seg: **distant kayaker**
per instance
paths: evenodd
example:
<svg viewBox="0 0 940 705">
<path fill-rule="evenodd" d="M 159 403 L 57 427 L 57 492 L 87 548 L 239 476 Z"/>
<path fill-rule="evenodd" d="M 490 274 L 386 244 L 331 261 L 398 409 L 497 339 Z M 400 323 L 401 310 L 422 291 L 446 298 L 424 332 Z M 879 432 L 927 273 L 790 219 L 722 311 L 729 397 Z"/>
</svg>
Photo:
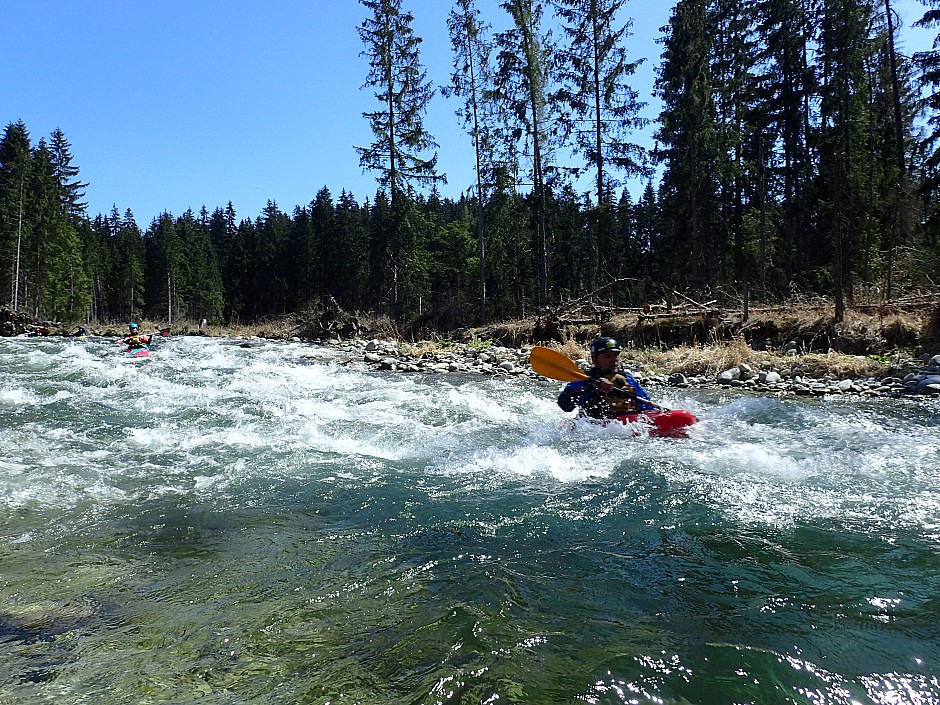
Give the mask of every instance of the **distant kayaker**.
<svg viewBox="0 0 940 705">
<path fill-rule="evenodd" d="M 139 325 L 133 322 L 128 325 L 129 333 L 124 339 L 128 352 L 146 347 L 149 342 L 149 336 L 140 336 Z"/>
<path fill-rule="evenodd" d="M 87 329 L 82 325 L 78 325 L 76 330 L 69 335 L 69 337 L 85 337 L 87 334 Z"/>
<path fill-rule="evenodd" d="M 617 368 L 621 349 L 617 341 L 609 337 L 601 337 L 592 342 L 590 349 L 593 367 L 587 371 L 588 380 L 569 382 L 558 396 L 558 404 L 567 413 L 578 407 L 581 414 L 596 418 L 610 418 L 630 413 L 655 409 L 655 405 L 648 403 L 649 395 L 634 377 L 624 370 Z"/>
</svg>

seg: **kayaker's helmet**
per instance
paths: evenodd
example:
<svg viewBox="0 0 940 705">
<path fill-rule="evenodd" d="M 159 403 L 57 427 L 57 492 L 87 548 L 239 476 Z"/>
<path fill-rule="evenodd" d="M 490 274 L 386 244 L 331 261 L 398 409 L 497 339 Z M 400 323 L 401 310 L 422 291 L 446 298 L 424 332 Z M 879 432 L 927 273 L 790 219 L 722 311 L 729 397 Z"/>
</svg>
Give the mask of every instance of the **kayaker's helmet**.
<svg viewBox="0 0 940 705">
<path fill-rule="evenodd" d="M 592 341 L 590 348 L 592 358 L 603 352 L 613 352 L 620 353 L 621 349 L 618 343 L 615 339 L 608 337 L 602 337 Z"/>
<path fill-rule="evenodd" d="M 130 323 L 128 326 L 129 330 L 135 332 L 139 329 L 139 327 L 137 323 Z"/>
</svg>

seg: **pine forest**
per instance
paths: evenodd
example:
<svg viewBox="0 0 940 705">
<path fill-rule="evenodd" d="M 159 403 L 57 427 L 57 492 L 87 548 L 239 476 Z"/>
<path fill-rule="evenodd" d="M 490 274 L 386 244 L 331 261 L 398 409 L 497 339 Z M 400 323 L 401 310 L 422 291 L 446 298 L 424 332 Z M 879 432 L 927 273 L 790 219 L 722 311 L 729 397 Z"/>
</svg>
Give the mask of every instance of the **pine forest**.
<svg viewBox="0 0 940 705">
<path fill-rule="evenodd" d="M 521 318 L 602 289 L 614 306 L 641 305 L 668 289 L 707 299 L 786 300 L 796 292 L 832 298 L 836 318 L 860 296 L 885 301 L 909 291 L 936 290 L 940 269 L 940 49 L 907 56 L 896 50 L 901 30 L 890 0 L 678 0 L 663 31 L 654 91 L 663 108 L 652 125 L 641 116 L 646 103 L 631 83 L 642 58 L 630 55 L 631 22 L 626 0 L 504 0 L 499 33 L 471 0 L 454 0 L 447 23 L 453 62 L 448 86 L 434 87 L 427 77 L 407 0 L 361 0 L 362 90 L 374 97 L 373 109 L 364 115 L 374 140 L 357 148 L 361 167 L 376 176 L 377 192 L 356 195 L 323 187 L 306 203 L 285 211 L 273 200 L 254 218 L 238 217 L 231 203 L 175 215 L 164 213 L 142 228 L 130 210 L 90 215 L 83 200 L 86 187 L 62 129 L 35 140 L 21 119 L 8 122 L 0 139 L 0 301 L 40 319 L 68 323 L 133 319 L 250 322 L 297 312 L 329 300 L 347 311 L 372 312 L 402 323 L 431 315 L 461 326 Z M 459 200 L 439 196 L 438 145 L 423 121 L 430 101 L 448 100 L 475 154 L 475 173 L 446 176 L 466 188 Z M 930 0 L 918 25 L 931 29 L 940 24 L 940 0 Z M 654 148 L 640 147 L 638 133 L 652 129 Z M 635 200 L 624 184 L 646 184 Z"/>
</svg>

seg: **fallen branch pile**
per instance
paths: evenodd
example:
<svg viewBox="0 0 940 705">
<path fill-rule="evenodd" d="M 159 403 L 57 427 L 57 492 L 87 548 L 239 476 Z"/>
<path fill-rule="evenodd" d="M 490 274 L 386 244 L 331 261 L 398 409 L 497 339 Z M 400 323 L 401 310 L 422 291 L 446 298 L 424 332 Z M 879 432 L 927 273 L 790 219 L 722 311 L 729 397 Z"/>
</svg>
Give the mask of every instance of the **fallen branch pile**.
<svg viewBox="0 0 940 705">
<path fill-rule="evenodd" d="M 635 279 L 619 278 L 585 295 L 546 310 L 539 317 L 543 325 L 565 326 L 570 325 L 599 325 L 617 315 L 635 316 L 638 323 L 663 319 L 713 318 L 736 319 L 744 323 L 752 316 L 815 310 L 822 316 L 833 313 L 834 306 L 831 301 L 820 300 L 787 302 L 779 305 L 754 307 L 745 305 L 740 308 L 717 307 L 718 299 L 699 301 L 684 293 L 672 289 L 664 290 L 661 301 L 648 303 L 640 307 L 620 307 L 603 303 L 604 298 L 613 290 L 626 283 L 640 281 Z M 923 311 L 940 305 L 940 292 L 902 296 L 889 302 L 852 304 L 847 309 L 865 314 L 882 316 Z"/>
</svg>

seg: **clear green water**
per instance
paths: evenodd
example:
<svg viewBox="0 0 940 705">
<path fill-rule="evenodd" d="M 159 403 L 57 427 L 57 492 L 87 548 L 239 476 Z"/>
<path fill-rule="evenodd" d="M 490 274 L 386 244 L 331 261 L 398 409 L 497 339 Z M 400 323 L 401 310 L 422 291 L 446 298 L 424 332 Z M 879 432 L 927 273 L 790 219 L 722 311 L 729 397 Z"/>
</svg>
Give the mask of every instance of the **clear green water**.
<svg viewBox="0 0 940 705">
<path fill-rule="evenodd" d="M 667 389 L 657 400 L 695 412 L 703 420 L 690 440 L 634 439 L 615 429 L 562 428 L 553 385 L 523 380 L 384 374 L 351 369 L 343 353 L 299 344 L 256 343 L 251 349 L 220 339 L 173 338 L 146 361 L 119 360 L 106 340 L 0 339 L 0 703 L 685 703 L 940 704 L 940 411 L 936 401 L 831 399 L 808 402 Z"/>
</svg>

